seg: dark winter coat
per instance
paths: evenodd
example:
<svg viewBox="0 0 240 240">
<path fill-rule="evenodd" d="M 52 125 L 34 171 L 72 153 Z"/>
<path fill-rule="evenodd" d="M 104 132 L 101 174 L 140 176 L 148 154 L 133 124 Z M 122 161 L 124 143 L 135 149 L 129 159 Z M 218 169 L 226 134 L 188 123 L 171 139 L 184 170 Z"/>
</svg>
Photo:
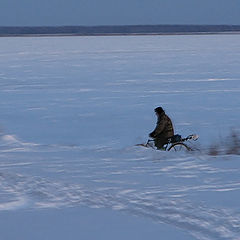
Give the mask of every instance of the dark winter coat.
<svg viewBox="0 0 240 240">
<path fill-rule="evenodd" d="M 172 122 L 170 118 L 164 112 L 158 116 L 158 119 L 156 127 L 152 133 L 150 133 L 150 137 L 154 138 L 155 140 L 155 145 L 160 148 L 166 143 L 167 143 L 167 139 L 168 139 L 174 135 L 174 131 Z"/>
</svg>

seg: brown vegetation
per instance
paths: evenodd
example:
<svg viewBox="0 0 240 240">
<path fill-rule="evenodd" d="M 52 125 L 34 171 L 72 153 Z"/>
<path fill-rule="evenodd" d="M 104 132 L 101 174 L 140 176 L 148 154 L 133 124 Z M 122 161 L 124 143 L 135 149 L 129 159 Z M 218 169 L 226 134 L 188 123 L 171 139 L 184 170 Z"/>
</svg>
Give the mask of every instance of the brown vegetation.
<svg viewBox="0 0 240 240">
<path fill-rule="evenodd" d="M 232 129 L 230 134 L 226 139 L 226 141 L 220 141 L 211 145 L 208 150 L 208 154 L 213 156 L 220 155 L 233 155 L 235 154 L 240 155 L 240 137 L 239 132 L 233 129 Z"/>
</svg>

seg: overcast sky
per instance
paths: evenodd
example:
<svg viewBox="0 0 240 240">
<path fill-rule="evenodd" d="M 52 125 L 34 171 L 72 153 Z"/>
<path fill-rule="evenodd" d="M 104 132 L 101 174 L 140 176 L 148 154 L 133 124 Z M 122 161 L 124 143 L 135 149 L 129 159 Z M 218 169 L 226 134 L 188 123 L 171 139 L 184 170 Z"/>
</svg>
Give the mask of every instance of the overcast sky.
<svg viewBox="0 0 240 240">
<path fill-rule="evenodd" d="M 62 25 L 119 25 L 142 24 L 240 24 L 240 0 L 0 0 L 0 26 L 51 26 Z"/>
</svg>

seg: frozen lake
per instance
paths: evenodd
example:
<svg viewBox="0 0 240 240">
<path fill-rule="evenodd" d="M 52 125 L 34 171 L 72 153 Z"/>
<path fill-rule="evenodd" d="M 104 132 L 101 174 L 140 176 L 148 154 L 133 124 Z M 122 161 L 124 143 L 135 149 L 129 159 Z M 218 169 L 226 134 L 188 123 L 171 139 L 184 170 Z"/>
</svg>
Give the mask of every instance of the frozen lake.
<svg viewBox="0 0 240 240">
<path fill-rule="evenodd" d="M 186 36 L 61 37 L 43 38 L 0 38 L 0 127 L 1 131 L 0 144 L 0 209 L 2 213 L 0 229 L 6 239 L 15 239 L 19 235 L 23 239 L 41 239 L 32 226 L 21 225 L 26 231 L 20 232 L 14 216 L 20 221 L 28 222 L 33 217 L 36 221 L 38 226 L 55 223 L 59 231 L 48 229 L 45 233 L 47 239 L 66 239 L 66 232 L 71 231 L 72 239 L 111 239 L 119 234 L 113 222 L 127 229 L 122 239 L 147 239 L 159 239 L 159 234 L 166 239 L 233 240 L 240 240 L 240 211 L 239 207 L 240 185 L 240 155 L 227 155 L 209 156 L 206 150 L 211 144 L 221 141 L 224 146 L 230 141 L 227 137 L 231 129 L 240 130 L 239 120 L 240 114 L 240 35 L 192 35 Z M 152 109 L 161 105 L 173 121 L 176 132 L 185 136 L 196 132 L 200 137 L 196 144 L 202 151 L 189 154 L 162 152 L 133 146 L 146 141 L 150 132 L 155 128 L 156 119 Z M 71 228 L 64 228 L 64 214 L 71 224 Z M 95 230 L 88 227 L 93 218 L 95 226 L 100 225 Z M 103 223 L 110 224 L 112 230 L 100 228 Z M 96 214 L 91 218 L 84 222 L 88 214 Z M 16 234 L 10 231 L 11 226 L 16 230 Z M 80 236 L 78 222 L 82 230 Z M 145 226 L 152 231 L 146 232 Z M 95 234 L 88 234 L 94 230 Z"/>
</svg>

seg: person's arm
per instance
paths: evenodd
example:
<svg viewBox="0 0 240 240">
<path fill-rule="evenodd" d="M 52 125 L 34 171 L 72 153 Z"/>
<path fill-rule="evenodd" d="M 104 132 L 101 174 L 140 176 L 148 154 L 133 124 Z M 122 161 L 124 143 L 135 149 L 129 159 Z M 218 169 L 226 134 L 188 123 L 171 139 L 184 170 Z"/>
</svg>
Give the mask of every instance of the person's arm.
<svg viewBox="0 0 240 240">
<path fill-rule="evenodd" d="M 158 122 L 156 127 L 153 132 L 152 132 L 148 135 L 152 138 L 154 138 L 164 130 L 166 123 L 166 122 L 164 119 L 162 120 L 159 122 Z"/>
</svg>

